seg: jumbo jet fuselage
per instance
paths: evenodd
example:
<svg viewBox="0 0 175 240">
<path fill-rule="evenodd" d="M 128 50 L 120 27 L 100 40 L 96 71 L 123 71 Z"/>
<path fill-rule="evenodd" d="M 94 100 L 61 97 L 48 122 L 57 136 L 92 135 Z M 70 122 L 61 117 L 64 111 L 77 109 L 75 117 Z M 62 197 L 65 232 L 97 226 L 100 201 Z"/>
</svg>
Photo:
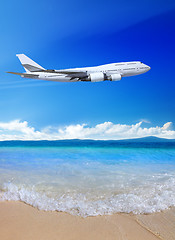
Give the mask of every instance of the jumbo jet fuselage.
<svg viewBox="0 0 175 240">
<path fill-rule="evenodd" d="M 26 72 L 24 73 L 8 72 L 10 73 L 20 75 L 21 77 L 28 78 L 38 79 L 52 81 L 65 82 L 88 81 L 94 82 L 107 81 L 105 80 L 113 81 L 117 81 L 121 80 L 122 77 L 126 77 L 131 76 L 142 74 L 150 70 L 149 66 L 139 61 L 125 62 L 107 64 L 93 67 L 76 68 L 60 70 L 49 70 L 45 69 L 23 54 L 17 54 L 17 56 L 21 62 L 22 66 L 25 68 Z"/>
</svg>

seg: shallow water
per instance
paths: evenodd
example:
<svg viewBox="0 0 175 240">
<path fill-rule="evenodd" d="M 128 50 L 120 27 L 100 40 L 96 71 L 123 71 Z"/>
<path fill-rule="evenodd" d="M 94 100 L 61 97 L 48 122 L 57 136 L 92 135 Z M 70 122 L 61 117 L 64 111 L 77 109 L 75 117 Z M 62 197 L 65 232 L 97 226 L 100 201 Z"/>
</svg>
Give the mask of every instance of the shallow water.
<svg viewBox="0 0 175 240">
<path fill-rule="evenodd" d="M 93 216 L 97 215 L 110 214 L 118 212 L 149 213 L 163 210 L 175 205 L 175 144 L 171 143 L 128 143 L 122 144 L 118 142 L 105 141 L 99 142 L 83 141 L 71 140 L 73 141 L 47 142 L 16 142 L 0 143 L 0 200 L 20 200 L 40 209 L 47 210 L 54 210 L 68 212 L 72 214 L 84 216 Z"/>
</svg>

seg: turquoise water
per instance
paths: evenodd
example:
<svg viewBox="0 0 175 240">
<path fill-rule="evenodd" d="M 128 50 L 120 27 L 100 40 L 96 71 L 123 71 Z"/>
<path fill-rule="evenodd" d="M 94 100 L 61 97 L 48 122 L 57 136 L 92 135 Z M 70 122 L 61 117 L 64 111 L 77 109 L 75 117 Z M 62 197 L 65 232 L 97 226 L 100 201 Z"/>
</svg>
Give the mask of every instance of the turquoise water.
<svg viewBox="0 0 175 240">
<path fill-rule="evenodd" d="M 39 209 L 55 211 L 62 211 L 85 217 L 99 215 L 110 214 L 118 212 L 149 213 L 163 210 L 175 205 L 175 143 L 125 143 L 106 141 L 98 142 L 86 141 L 73 141 L 45 142 L 0 142 L 0 199 L 22 201 Z"/>
</svg>

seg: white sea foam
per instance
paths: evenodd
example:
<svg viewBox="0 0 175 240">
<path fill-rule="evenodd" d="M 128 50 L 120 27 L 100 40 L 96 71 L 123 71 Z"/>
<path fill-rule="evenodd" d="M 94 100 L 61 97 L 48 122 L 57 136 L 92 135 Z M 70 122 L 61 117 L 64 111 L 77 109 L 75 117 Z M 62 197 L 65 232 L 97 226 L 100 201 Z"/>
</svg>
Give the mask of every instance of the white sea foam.
<svg viewBox="0 0 175 240">
<path fill-rule="evenodd" d="M 8 183 L 4 184 L 1 190 L 0 199 L 1 201 L 6 200 L 10 200 L 21 201 L 33 206 L 41 210 L 50 211 L 60 211 L 67 212 L 74 215 L 78 215 L 83 217 L 110 214 L 118 212 L 122 212 L 129 213 L 131 212 L 136 214 L 157 212 L 166 209 L 170 207 L 175 206 L 175 178 L 171 176 L 168 180 L 161 182 L 152 184 L 150 187 L 146 186 L 133 189 L 130 192 L 119 194 L 113 192 L 108 196 L 96 193 L 96 197 L 89 194 L 79 192 L 59 194 L 55 197 L 49 196 L 48 197 L 47 192 L 43 193 L 39 192 L 33 186 L 33 189 L 28 189 L 28 187 L 20 185 L 18 186 L 12 183 Z"/>
</svg>

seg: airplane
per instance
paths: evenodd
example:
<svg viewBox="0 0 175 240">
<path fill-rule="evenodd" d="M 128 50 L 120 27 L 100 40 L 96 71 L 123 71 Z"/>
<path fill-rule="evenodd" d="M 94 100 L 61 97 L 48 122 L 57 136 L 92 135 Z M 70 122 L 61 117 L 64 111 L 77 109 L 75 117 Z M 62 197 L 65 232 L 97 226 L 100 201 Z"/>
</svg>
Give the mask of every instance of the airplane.
<svg viewBox="0 0 175 240">
<path fill-rule="evenodd" d="M 51 81 L 62 82 L 73 82 L 82 81 L 99 82 L 108 80 L 111 81 L 120 81 L 124 77 L 133 76 L 145 73 L 151 69 L 149 66 L 139 61 L 125 62 L 114 63 L 97 66 L 93 67 L 75 68 L 59 70 L 53 70 L 45 69 L 24 54 L 18 54 L 16 55 L 19 59 L 26 72 L 22 73 L 14 72 L 6 72 L 9 73 L 19 75 L 24 78 L 38 79 Z"/>
</svg>

